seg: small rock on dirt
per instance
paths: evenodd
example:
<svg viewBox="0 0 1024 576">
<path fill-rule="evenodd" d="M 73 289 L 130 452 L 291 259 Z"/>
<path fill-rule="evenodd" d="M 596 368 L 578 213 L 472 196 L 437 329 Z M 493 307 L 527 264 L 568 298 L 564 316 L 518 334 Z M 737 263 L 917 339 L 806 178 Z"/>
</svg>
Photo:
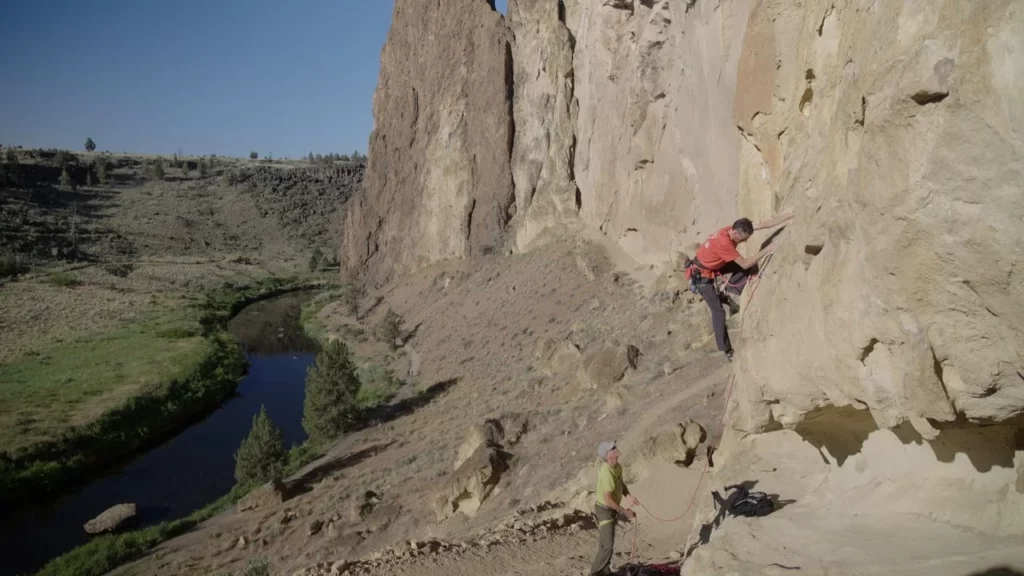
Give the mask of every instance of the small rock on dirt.
<svg viewBox="0 0 1024 576">
<path fill-rule="evenodd" d="M 311 522 L 308 526 L 307 532 L 310 537 L 320 532 L 324 524 L 322 520 L 317 519 Z"/>
<path fill-rule="evenodd" d="M 283 503 L 285 499 L 286 486 L 281 480 L 275 479 L 269 483 L 251 492 L 239 500 L 236 506 L 239 512 L 243 511 L 263 509 Z"/>
</svg>

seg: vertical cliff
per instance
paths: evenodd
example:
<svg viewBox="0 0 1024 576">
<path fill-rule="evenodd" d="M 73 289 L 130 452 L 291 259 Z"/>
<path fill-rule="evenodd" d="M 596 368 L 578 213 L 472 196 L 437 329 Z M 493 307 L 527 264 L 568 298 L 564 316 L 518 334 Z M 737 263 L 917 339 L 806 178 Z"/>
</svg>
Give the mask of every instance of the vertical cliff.
<svg viewBox="0 0 1024 576">
<path fill-rule="evenodd" d="M 512 65 L 510 35 L 501 17 L 486 0 L 447 0 L 440 2 L 396 0 L 389 36 L 381 55 L 381 73 L 373 104 L 375 129 L 371 137 L 364 193 L 358 196 L 347 213 L 341 254 L 344 274 L 357 272 L 378 285 L 436 261 L 491 252 L 499 247 L 514 197 L 510 163 L 514 129 L 512 118 Z"/>
<path fill-rule="evenodd" d="M 610 237 L 639 263 L 665 267 L 676 253 L 741 214 L 758 220 L 791 209 L 797 216 L 774 240 L 777 253 L 746 296 L 742 334 L 736 334 L 737 368 L 714 486 L 747 481 L 790 501 L 788 510 L 755 523 L 730 522 L 709 538 L 709 504 L 695 527 L 704 542 L 687 566 L 687 573 L 777 573 L 781 566 L 801 566 L 804 574 L 960 573 L 1000 560 L 1024 558 L 1017 540 L 1024 531 L 1024 247 L 1020 233 L 1024 220 L 1024 4 L 1017 1 L 896 0 L 510 0 L 507 23 L 483 0 L 399 1 L 383 61 L 367 186 L 346 227 L 345 261 L 379 281 L 443 258 L 463 258 L 502 243 L 527 251 L 550 229 L 587 227 Z"/>
<path fill-rule="evenodd" d="M 772 565 L 801 565 L 803 573 L 912 574 L 960 574 L 1001 563 L 1024 563 L 1018 540 L 1024 529 L 1024 443 L 1020 425 L 1024 404 L 1024 244 L 1019 233 L 1024 213 L 1024 80 L 1019 62 L 1024 46 L 1024 7 L 1018 2 L 802 2 L 765 0 L 752 11 L 745 39 L 734 111 L 742 140 L 739 205 L 758 213 L 779 205 L 796 210 L 796 217 L 776 239 L 778 249 L 747 307 L 728 422 L 737 431 L 723 448 L 724 464 L 712 482 L 757 481 L 757 488 L 796 502 L 756 524 L 727 523 L 695 555 L 686 573 L 767 573 Z M 709 508 L 696 528 L 714 514 Z M 870 557 L 851 552 L 871 549 Z"/>
</svg>

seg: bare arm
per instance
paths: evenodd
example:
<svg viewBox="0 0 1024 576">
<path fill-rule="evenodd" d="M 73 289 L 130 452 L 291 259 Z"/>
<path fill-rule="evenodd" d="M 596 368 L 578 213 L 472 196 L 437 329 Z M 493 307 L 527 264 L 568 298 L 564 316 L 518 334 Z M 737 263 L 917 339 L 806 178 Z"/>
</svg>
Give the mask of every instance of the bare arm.
<svg viewBox="0 0 1024 576">
<path fill-rule="evenodd" d="M 776 227 L 792 219 L 794 215 L 792 212 L 788 212 L 763 221 L 753 223 L 754 230 L 758 230 Z"/>
<path fill-rule="evenodd" d="M 774 250 L 774 245 L 769 245 L 752 257 L 742 257 L 735 260 L 735 263 L 745 270 L 749 269 Z"/>
</svg>

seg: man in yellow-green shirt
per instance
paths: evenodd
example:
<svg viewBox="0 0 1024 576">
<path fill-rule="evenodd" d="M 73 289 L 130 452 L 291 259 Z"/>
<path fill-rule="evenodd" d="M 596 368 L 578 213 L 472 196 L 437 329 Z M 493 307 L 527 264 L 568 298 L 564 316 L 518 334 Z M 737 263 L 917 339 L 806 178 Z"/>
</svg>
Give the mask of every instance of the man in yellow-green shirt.
<svg viewBox="0 0 1024 576">
<path fill-rule="evenodd" d="M 632 510 L 620 506 L 623 496 L 627 496 L 627 505 L 632 506 L 638 505 L 636 498 L 630 495 L 628 488 L 622 479 L 622 470 L 618 461 L 621 454 L 612 440 L 598 444 L 597 454 L 603 463 L 599 471 L 596 490 L 594 511 L 599 527 L 599 546 L 590 572 L 590 576 L 610 574 L 609 568 L 614 548 L 616 522 L 620 513 L 630 520 L 635 519 L 636 515 Z"/>
</svg>

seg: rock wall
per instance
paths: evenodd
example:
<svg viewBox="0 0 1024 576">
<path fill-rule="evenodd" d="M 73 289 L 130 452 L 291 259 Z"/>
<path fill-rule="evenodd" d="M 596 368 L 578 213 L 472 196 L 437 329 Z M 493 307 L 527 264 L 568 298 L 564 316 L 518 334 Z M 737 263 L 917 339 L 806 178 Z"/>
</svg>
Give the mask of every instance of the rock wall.
<svg viewBox="0 0 1024 576">
<path fill-rule="evenodd" d="M 374 99 L 375 132 L 371 135 L 364 193 L 356 198 L 346 216 L 342 249 L 343 275 L 358 271 L 376 285 L 440 260 L 466 257 L 499 249 L 514 197 L 510 163 L 514 130 L 511 106 L 512 61 L 510 35 L 501 17 L 486 0 L 446 0 L 442 2 L 396 0 L 389 37 L 382 51 L 379 82 Z"/>
<path fill-rule="evenodd" d="M 797 209 L 797 216 L 785 233 L 747 317 L 737 376 L 746 410 L 738 426 L 748 432 L 798 424 L 811 411 L 828 406 L 868 409 L 881 429 L 909 421 L 925 436 L 934 435 L 933 427 L 959 419 L 982 423 L 1005 421 L 1024 412 L 1024 243 L 1019 236 L 1024 210 L 1024 76 L 1012 62 L 1024 44 L 1024 6 L 1017 2 L 882 2 L 864 6 L 857 2 L 809 2 L 803 11 L 793 11 L 788 0 L 762 2 L 752 15 L 741 67 L 759 73 L 741 78 L 736 105 L 737 121 L 752 149 L 740 200 L 753 205 L 777 202 Z"/>
<path fill-rule="evenodd" d="M 660 267 L 669 266 L 675 254 L 735 217 L 741 140 L 732 122 L 736 72 L 750 0 L 719 2 L 509 0 L 507 22 L 484 0 L 451 0 L 439 3 L 397 2 L 374 104 L 376 129 L 371 138 L 366 193 L 357 199 L 348 213 L 343 251 L 346 275 L 356 270 L 378 284 L 433 262 L 505 249 L 506 232 L 512 248 L 525 251 L 546 229 L 567 224 L 591 226 L 616 241 L 637 261 Z"/>
<path fill-rule="evenodd" d="M 575 38 L 574 63 L 578 109 L 574 171 L 581 198 L 580 217 L 618 242 L 634 259 L 646 264 L 665 266 L 677 251 L 701 240 L 717 227 L 736 218 L 740 140 L 733 126 L 732 112 L 738 60 L 749 7 L 748 1 L 609 0 L 602 2 L 566 1 L 567 22 Z"/>
<path fill-rule="evenodd" d="M 718 486 L 748 480 L 792 506 L 758 524 L 725 523 L 695 554 L 684 573 L 768 573 L 771 565 L 800 566 L 805 573 L 954 574 L 1005 564 L 1024 566 L 1019 536 L 1024 533 L 1024 443 L 1020 416 L 1024 409 L 1024 242 L 1019 237 L 1024 211 L 1024 77 L 1014 65 L 1024 47 L 1024 5 L 1010 0 L 987 2 L 803 2 L 799 11 L 791 0 L 765 0 L 753 8 L 746 33 L 735 102 L 736 123 L 742 136 L 739 205 L 756 214 L 776 206 L 796 210 L 796 217 L 775 240 L 779 247 L 756 289 L 748 293 L 728 419 L 733 428 L 712 483 Z M 713 511 L 707 506 L 694 533 L 700 532 Z M 846 552 L 870 549 L 870 557 Z"/>
</svg>

